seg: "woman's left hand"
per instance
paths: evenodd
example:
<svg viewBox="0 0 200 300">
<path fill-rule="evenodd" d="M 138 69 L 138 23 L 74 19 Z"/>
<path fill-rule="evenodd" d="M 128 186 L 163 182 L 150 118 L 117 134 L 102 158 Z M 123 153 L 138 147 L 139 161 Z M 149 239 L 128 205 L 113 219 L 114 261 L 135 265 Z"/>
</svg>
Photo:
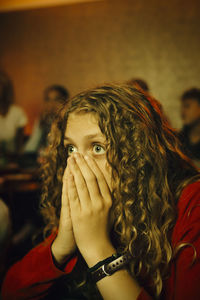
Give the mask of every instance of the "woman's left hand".
<svg viewBox="0 0 200 300">
<path fill-rule="evenodd" d="M 68 162 L 71 173 L 68 178 L 68 196 L 70 205 L 72 224 L 76 243 L 78 248 L 88 265 L 91 266 L 100 260 L 104 259 L 108 256 L 112 255 L 115 251 L 110 241 L 109 234 L 109 219 L 108 221 L 109 212 L 112 202 L 110 191 L 107 183 L 103 174 L 94 160 L 90 157 L 83 157 L 81 154 L 77 153 L 68 158 Z"/>
</svg>

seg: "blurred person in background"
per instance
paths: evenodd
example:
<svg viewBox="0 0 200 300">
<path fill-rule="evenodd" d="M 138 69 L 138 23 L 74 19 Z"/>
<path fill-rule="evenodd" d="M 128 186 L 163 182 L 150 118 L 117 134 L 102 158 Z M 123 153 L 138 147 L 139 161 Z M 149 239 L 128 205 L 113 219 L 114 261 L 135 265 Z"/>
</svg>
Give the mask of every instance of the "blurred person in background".
<svg viewBox="0 0 200 300">
<path fill-rule="evenodd" d="M 137 78 L 133 78 L 126 82 L 127 86 L 128 85 L 135 88 L 144 93 L 148 98 L 148 93 L 150 96 L 150 90 L 148 85 L 147 82 L 142 79 Z M 157 100 L 151 96 L 152 102 L 153 100 L 157 107 L 158 106 L 160 111 L 162 111 L 163 116 L 170 126 L 171 126 L 171 123 L 168 117 L 164 111 L 162 104 Z"/>
<path fill-rule="evenodd" d="M 9 209 L 8 207 L 2 199 L 0 197 L 0 255 L 1 255 L 5 244 L 7 239 L 10 234 L 11 230 L 11 222 Z"/>
<path fill-rule="evenodd" d="M 8 207 L 2 199 L 0 197 L 0 281 L 1 283 L 1 278 L 5 268 L 6 251 L 7 251 L 9 244 L 11 240 L 11 224 L 10 211 Z"/>
<path fill-rule="evenodd" d="M 65 104 L 69 97 L 69 93 L 67 89 L 60 85 L 53 85 L 46 88 L 44 92 L 44 106 L 43 111 L 39 119 L 36 120 L 34 125 L 32 134 L 25 145 L 24 150 L 24 157 L 28 158 L 32 158 L 34 163 L 38 156 L 44 152 L 47 145 L 47 137 L 51 127 L 51 125 L 60 108 Z M 24 163 L 27 161 L 26 158 Z"/>
<path fill-rule="evenodd" d="M 192 158 L 195 164 L 199 167 L 200 167 L 200 89 L 196 88 L 192 88 L 184 92 L 181 98 L 181 116 L 183 123 L 183 127 L 180 133 L 180 138 L 182 142 L 184 151 L 188 156 Z"/>
<path fill-rule="evenodd" d="M 142 79 L 137 78 L 133 78 L 127 81 L 128 86 L 129 85 L 136 88 L 142 89 L 142 91 L 149 93 L 149 87 L 147 83 Z"/>
<path fill-rule="evenodd" d="M 14 93 L 12 81 L 10 79 L 4 72 L 0 72 L 0 146 L 1 164 L 6 163 L 7 156 L 14 155 L 18 155 L 22 150 L 24 139 L 24 128 L 27 123 L 27 117 L 25 113 L 22 108 L 14 104 Z"/>
</svg>

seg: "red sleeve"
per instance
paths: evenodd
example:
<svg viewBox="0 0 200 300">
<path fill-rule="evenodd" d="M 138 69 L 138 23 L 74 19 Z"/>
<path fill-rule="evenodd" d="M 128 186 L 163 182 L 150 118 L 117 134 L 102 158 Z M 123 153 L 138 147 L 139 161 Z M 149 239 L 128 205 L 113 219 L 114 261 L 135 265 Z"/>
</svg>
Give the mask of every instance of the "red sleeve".
<svg viewBox="0 0 200 300">
<path fill-rule="evenodd" d="M 174 300 L 186 300 L 190 299 L 195 300 L 200 300 L 200 181 L 192 184 L 185 188 L 179 201 L 178 208 L 178 219 L 174 229 L 173 238 L 173 243 L 175 248 L 182 243 L 186 243 L 186 246 L 179 250 L 175 258 L 174 265 L 174 276 L 172 284 L 172 296 Z"/>
<path fill-rule="evenodd" d="M 153 299 L 143 288 L 142 290 L 137 298 L 137 300 L 153 300 Z"/>
<path fill-rule="evenodd" d="M 45 296 L 48 295 L 48 291 L 54 282 L 54 280 L 62 276 L 70 273 L 73 269 L 77 261 L 77 257 L 74 257 L 70 260 L 68 262 L 64 270 L 62 271 L 56 267 L 53 261 L 51 250 L 51 244 L 55 238 L 55 234 L 50 235 L 45 241 L 34 248 L 21 260 L 12 266 L 6 275 L 2 288 L 2 300 L 8 300 L 41 299 Z"/>
<path fill-rule="evenodd" d="M 183 191 L 179 200 L 177 208 L 178 210 L 178 217 L 172 235 L 172 246 L 175 248 L 182 243 L 186 243 L 184 248 L 180 249 L 172 263 L 171 274 L 169 279 L 165 282 L 163 282 L 163 300 L 186 300 L 190 299 L 195 300 L 200 300 L 200 182 L 195 182 L 195 183 L 188 185 Z M 138 300 L 152 300 L 152 299 L 143 288 L 137 299 Z M 192 262 L 195 257 L 193 265 Z M 187 243 L 191 244 L 186 246 Z"/>
</svg>

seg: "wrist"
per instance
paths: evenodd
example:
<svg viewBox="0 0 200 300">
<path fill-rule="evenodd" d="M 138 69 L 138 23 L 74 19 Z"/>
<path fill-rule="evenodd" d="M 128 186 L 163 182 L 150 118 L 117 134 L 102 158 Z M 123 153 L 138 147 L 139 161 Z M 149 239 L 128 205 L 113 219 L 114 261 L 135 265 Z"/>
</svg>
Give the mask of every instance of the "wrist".
<svg viewBox="0 0 200 300">
<path fill-rule="evenodd" d="M 84 255 L 82 252 L 82 255 L 84 258 L 89 268 L 90 268 L 96 264 L 100 261 L 101 261 L 111 256 L 115 253 L 116 253 L 116 249 L 113 247 L 111 243 L 105 243 L 100 246 L 96 247 L 91 247 L 89 252 L 88 250 Z"/>
<path fill-rule="evenodd" d="M 51 252 L 54 259 L 58 265 L 62 266 L 74 252 L 74 249 L 61 249 L 63 248 L 58 246 L 60 245 L 58 244 L 56 239 L 55 239 L 51 246 Z"/>
<path fill-rule="evenodd" d="M 110 257 L 106 258 L 105 260 L 101 261 L 91 268 L 88 269 L 88 271 L 91 275 L 94 282 L 96 282 L 107 276 L 110 276 L 120 269 L 124 269 L 128 263 L 129 263 L 132 258 L 131 254 L 128 252 L 127 252 L 123 254 L 115 254 Z"/>
</svg>

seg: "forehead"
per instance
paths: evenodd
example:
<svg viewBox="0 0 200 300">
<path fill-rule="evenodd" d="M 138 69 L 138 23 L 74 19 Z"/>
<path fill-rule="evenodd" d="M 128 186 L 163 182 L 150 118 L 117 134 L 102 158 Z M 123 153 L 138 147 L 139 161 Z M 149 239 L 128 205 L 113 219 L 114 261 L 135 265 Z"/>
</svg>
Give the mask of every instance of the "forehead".
<svg viewBox="0 0 200 300">
<path fill-rule="evenodd" d="M 65 136 L 69 137 L 73 136 L 77 136 L 98 134 L 103 136 L 98 124 L 98 121 L 95 115 L 91 113 L 70 113 L 68 118 L 66 127 Z"/>
</svg>

